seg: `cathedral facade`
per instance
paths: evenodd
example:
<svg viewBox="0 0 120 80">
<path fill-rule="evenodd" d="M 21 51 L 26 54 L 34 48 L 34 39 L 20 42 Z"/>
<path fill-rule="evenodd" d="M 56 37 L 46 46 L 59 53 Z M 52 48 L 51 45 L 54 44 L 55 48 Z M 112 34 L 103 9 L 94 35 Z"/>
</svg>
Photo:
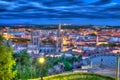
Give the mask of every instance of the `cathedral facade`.
<svg viewBox="0 0 120 80">
<path fill-rule="evenodd" d="M 28 52 L 30 54 L 38 54 L 42 53 L 47 54 L 60 54 L 62 51 L 62 35 L 61 30 L 61 26 L 59 23 L 57 33 L 56 37 L 57 35 L 56 44 L 54 45 L 43 45 L 41 39 L 41 31 L 39 30 L 35 30 L 34 32 L 34 29 L 31 33 L 31 44 L 28 45 L 27 53 Z"/>
</svg>

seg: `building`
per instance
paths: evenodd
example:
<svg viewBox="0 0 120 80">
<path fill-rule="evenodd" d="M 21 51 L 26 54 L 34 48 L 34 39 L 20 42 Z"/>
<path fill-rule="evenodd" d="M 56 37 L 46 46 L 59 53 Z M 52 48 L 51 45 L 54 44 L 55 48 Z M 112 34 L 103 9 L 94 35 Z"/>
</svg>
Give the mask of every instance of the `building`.
<svg viewBox="0 0 120 80">
<path fill-rule="evenodd" d="M 42 34 L 40 30 L 33 30 L 31 33 L 31 44 L 28 45 L 28 48 L 27 52 L 31 54 L 39 54 L 43 53 L 48 54 L 48 53 L 51 54 L 58 54 L 62 52 L 62 35 L 61 30 L 61 26 L 59 23 L 58 28 L 57 37 L 56 41 L 56 45 L 48 44 L 42 44 L 41 35 Z"/>
<path fill-rule="evenodd" d="M 61 23 L 60 25 L 59 23 L 58 28 L 57 40 L 56 45 L 56 51 L 57 53 L 61 53 L 62 49 L 62 38 L 61 27 Z"/>
</svg>

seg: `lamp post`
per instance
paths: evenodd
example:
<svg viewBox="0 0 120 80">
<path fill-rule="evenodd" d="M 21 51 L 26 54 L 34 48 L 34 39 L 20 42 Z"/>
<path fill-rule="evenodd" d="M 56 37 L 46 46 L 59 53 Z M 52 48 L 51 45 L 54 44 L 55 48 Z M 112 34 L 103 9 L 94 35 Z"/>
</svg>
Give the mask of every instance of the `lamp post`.
<svg viewBox="0 0 120 80">
<path fill-rule="evenodd" d="M 119 80 L 119 53 L 117 53 L 116 60 L 116 80 Z"/>
<path fill-rule="evenodd" d="M 41 80 L 43 80 L 42 69 L 42 63 L 43 65 L 45 61 L 44 57 L 40 57 L 38 60 L 41 65 L 40 67 L 41 71 L 40 69 L 40 76 L 41 74 L 40 78 L 41 76 Z"/>
</svg>

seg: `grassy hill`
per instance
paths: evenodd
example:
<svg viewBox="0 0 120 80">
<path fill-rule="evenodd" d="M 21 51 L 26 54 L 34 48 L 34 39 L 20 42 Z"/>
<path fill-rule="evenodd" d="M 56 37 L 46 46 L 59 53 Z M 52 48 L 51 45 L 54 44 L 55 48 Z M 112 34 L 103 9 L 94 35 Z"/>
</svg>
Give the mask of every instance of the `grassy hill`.
<svg viewBox="0 0 120 80">
<path fill-rule="evenodd" d="M 97 74 L 88 73 L 84 73 L 74 72 L 75 73 L 71 72 L 69 73 L 64 73 L 50 76 L 46 77 L 44 77 L 44 80 L 116 80 L 114 78 L 110 77 Z M 29 79 L 32 80 L 41 80 L 39 79 Z"/>
</svg>

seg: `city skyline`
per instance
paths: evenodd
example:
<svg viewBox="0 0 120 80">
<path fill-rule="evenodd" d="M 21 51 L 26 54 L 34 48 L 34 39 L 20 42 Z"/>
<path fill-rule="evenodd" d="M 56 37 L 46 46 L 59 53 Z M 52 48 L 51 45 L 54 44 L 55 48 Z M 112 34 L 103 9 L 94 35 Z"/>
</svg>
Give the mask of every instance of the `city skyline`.
<svg viewBox="0 0 120 80">
<path fill-rule="evenodd" d="M 55 79 L 64 79 L 69 80 L 69 79 L 78 80 L 78 79 L 87 80 L 91 79 L 94 80 L 119 80 L 120 74 L 119 76 L 120 68 L 119 58 L 120 46 L 120 27 L 112 27 L 112 28 L 107 26 L 101 27 L 82 27 L 84 26 L 78 27 L 73 27 L 68 25 L 68 28 L 64 29 L 60 28 L 63 26 L 60 24 L 56 26 L 58 28 L 53 28 L 51 25 L 50 28 L 43 29 L 43 28 L 29 27 L 28 25 L 20 27 L 19 26 L 21 25 L 11 26 L 1 27 L 0 30 L 0 49 L 1 72 L 5 73 L 6 71 L 10 73 L 0 76 L 0 80 L 6 80 L 13 79 L 14 77 L 15 80 L 20 79 L 30 79 L 39 80 L 37 79 L 44 80 L 50 80 L 51 76 L 53 78 L 51 80 Z M 12 71 L 16 71 L 18 72 L 14 75 L 16 76 L 6 77 L 6 76 L 10 75 L 14 72 Z M 14 63 L 10 62 L 10 60 L 15 62 Z M 83 78 L 80 77 L 84 75 L 85 77 Z M 47 26 L 42 26 L 45 28 Z M 66 74 L 70 74 L 71 75 L 66 75 Z M 11 70 L 10 68 L 9 66 L 11 66 Z M 85 74 L 81 73 L 85 72 Z M 60 77 L 58 76 L 56 75 L 60 75 Z M 73 76 L 78 76 L 76 77 Z M 63 78 L 62 77 L 63 74 Z"/>
<path fill-rule="evenodd" d="M 0 9 L 1 13 L 0 14 L 0 24 L 56 24 L 60 23 L 65 24 L 63 23 L 70 24 L 85 24 L 102 25 L 119 25 L 120 21 L 119 19 L 120 19 L 119 11 L 120 7 L 120 1 L 118 0 L 70 0 L 72 1 L 66 0 L 60 0 L 62 1 L 56 0 L 33 0 L 35 1 L 31 0 L 30 1 L 26 0 L 11 0 L 13 1 L 7 0 L 1 0 L 0 3 L 1 8 Z"/>
</svg>

